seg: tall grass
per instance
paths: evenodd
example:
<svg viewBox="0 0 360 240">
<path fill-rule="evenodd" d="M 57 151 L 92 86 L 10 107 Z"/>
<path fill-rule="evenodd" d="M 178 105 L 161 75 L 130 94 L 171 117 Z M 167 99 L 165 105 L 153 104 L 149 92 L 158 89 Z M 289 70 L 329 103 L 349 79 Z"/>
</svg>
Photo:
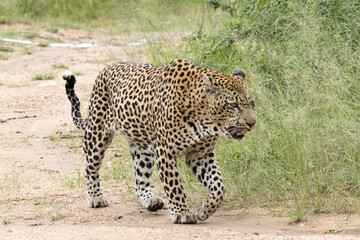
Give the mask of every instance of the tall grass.
<svg viewBox="0 0 360 240">
<path fill-rule="evenodd" d="M 0 2 L 0 22 L 9 23 L 21 22 L 41 25 L 47 27 L 62 27 L 83 28 L 87 29 L 100 28 L 107 29 L 113 32 L 126 32 L 132 30 L 161 30 L 173 28 L 186 28 L 192 25 L 197 17 L 194 10 L 201 4 L 201 0 L 187 0 L 181 1 L 169 0 L 134 0 L 130 1 L 126 0 L 79 0 L 75 1 L 71 0 L 4 0 Z"/>
<path fill-rule="evenodd" d="M 165 48 L 160 49 L 160 53 L 155 53 L 153 58 L 156 63 L 162 65 L 174 58 L 182 57 L 202 66 L 228 73 L 240 68 L 247 73 L 248 85 L 256 100 L 257 123 L 254 131 L 247 135 L 245 143 L 240 144 L 228 139 L 221 139 L 217 145 L 217 155 L 222 168 L 227 186 L 227 203 L 236 206 L 285 206 L 293 220 L 304 220 L 308 214 L 315 212 L 359 212 L 360 162 L 360 27 L 360 2 L 353 0 L 334 1 L 330 0 L 323 1 L 239 0 L 237 1 L 208 1 L 209 4 L 229 13 L 228 19 L 222 23 L 221 31 L 204 28 L 200 28 L 187 38 L 181 49 L 163 53 Z M 159 55 L 166 57 L 159 59 Z"/>
</svg>

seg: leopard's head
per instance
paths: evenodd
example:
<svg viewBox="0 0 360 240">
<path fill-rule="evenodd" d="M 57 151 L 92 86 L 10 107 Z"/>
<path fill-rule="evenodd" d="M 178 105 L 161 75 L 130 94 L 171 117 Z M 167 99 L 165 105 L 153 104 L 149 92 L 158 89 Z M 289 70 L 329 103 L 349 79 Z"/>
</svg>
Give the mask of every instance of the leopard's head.
<svg viewBox="0 0 360 240">
<path fill-rule="evenodd" d="M 244 72 L 240 70 L 235 70 L 232 76 L 220 73 L 220 72 L 203 74 L 203 88 L 206 94 L 207 110 L 207 114 L 212 123 L 213 130 L 218 136 L 229 137 L 239 141 L 243 140 L 245 134 L 253 129 L 256 121 L 254 110 L 254 99 L 246 86 L 246 77 Z"/>
</svg>

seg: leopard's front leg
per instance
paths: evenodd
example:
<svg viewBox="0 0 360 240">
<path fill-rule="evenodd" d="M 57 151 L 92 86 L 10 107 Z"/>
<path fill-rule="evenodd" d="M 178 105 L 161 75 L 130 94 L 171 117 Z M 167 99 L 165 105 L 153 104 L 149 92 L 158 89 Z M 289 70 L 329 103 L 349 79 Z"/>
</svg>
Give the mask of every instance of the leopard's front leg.
<svg viewBox="0 0 360 240">
<path fill-rule="evenodd" d="M 179 175 L 176 162 L 176 157 L 172 154 L 170 150 L 165 147 L 158 147 L 156 150 L 157 161 L 157 165 L 160 179 L 164 187 L 165 192 L 168 200 L 168 206 L 172 222 L 175 223 L 189 224 L 197 222 L 197 218 L 195 214 L 190 213 L 188 208 L 186 204 L 186 196 Z"/>
<path fill-rule="evenodd" d="M 208 188 L 208 196 L 203 202 L 202 206 L 198 209 L 197 216 L 198 220 L 203 221 L 207 219 L 219 208 L 221 203 L 223 200 L 224 190 L 224 186 L 223 181 L 219 167 L 215 156 L 214 149 L 216 138 L 214 137 L 210 137 L 198 143 L 191 148 L 186 155 L 186 163 L 191 169 L 198 179 L 204 186 Z"/>
</svg>

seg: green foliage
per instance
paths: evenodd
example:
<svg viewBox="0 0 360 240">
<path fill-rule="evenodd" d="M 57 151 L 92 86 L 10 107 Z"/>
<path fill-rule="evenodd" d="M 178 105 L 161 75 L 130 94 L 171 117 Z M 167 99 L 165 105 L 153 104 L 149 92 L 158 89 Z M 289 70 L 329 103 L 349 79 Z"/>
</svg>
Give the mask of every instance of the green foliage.
<svg viewBox="0 0 360 240">
<path fill-rule="evenodd" d="M 9 56 L 0 54 L 0 60 L 8 60 L 9 58 Z"/>
<path fill-rule="evenodd" d="M 68 0 L 4 0 L 0 2 L 0 21 L 9 23 L 18 22 L 34 23 L 42 25 L 48 25 L 52 28 L 59 27 L 88 28 L 106 27 L 111 29 L 115 32 L 121 32 L 144 28 L 154 30 L 154 26 L 164 29 L 177 25 L 179 26 L 178 22 L 184 22 L 183 27 L 192 21 L 195 17 L 192 10 L 202 2 L 199 0 L 187 0 L 183 1 L 169 0 L 155 0 L 151 1 L 147 0 L 135 0 L 131 1 L 123 0 L 91 0 L 80 0 L 76 1 Z"/>
<path fill-rule="evenodd" d="M 42 41 L 38 42 L 38 45 L 42 47 L 47 47 L 51 44 L 50 43 L 49 41 Z"/>
<path fill-rule="evenodd" d="M 13 52 L 14 49 L 11 47 L 4 46 L 0 46 L 0 51 L 5 52 Z"/>
<path fill-rule="evenodd" d="M 68 69 L 69 67 L 68 66 L 61 63 L 57 64 L 52 66 L 56 69 Z"/>
<path fill-rule="evenodd" d="M 10 88 L 17 88 L 26 87 L 30 85 L 26 83 L 24 84 L 8 84 L 6 85 Z"/>
<path fill-rule="evenodd" d="M 24 48 L 22 51 L 22 54 L 29 55 L 31 55 L 33 52 L 33 50 Z"/>
<path fill-rule="evenodd" d="M 63 185 L 69 188 L 82 188 L 86 186 L 85 180 L 85 176 L 83 170 L 82 172 L 78 166 L 75 166 L 75 173 L 72 174 L 68 176 L 65 176 L 65 178 L 63 181 Z"/>
<path fill-rule="evenodd" d="M 33 39 L 39 36 L 38 35 L 38 34 L 34 32 L 27 32 L 29 33 L 25 33 L 24 32 L 23 37 L 29 39 Z"/>
<path fill-rule="evenodd" d="M 111 149 L 107 150 L 107 158 L 106 163 L 103 164 L 102 171 L 103 171 L 102 175 L 102 179 L 109 181 L 112 181 L 116 183 L 123 182 L 121 183 L 126 183 L 130 186 L 133 186 L 134 178 L 134 171 L 130 155 L 130 149 L 128 145 L 127 141 L 124 136 L 119 135 L 115 135 L 113 141 L 112 146 L 116 151 L 120 150 L 121 152 L 117 152 L 115 153 L 111 151 Z"/>
<path fill-rule="evenodd" d="M 76 76 L 80 76 L 84 75 L 83 72 L 79 71 L 75 71 L 72 73 Z"/>
<path fill-rule="evenodd" d="M 51 72 L 48 72 L 44 73 L 40 73 L 35 75 L 32 79 L 33 80 L 46 80 L 53 79 L 55 76 L 55 74 Z"/>
<path fill-rule="evenodd" d="M 51 216 L 51 221 L 57 221 L 65 218 L 67 216 L 61 213 L 56 213 L 56 214 Z"/>
<path fill-rule="evenodd" d="M 12 223 L 11 220 L 5 219 L 2 220 L 2 225 L 8 225 Z"/>
<path fill-rule="evenodd" d="M 183 57 L 201 66 L 229 73 L 239 68 L 247 73 L 248 85 L 256 100 L 257 122 L 254 131 L 246 135 L 245 143 L 240 144 L 228 139 L 221 139 L 217 145 L 218 159 L 223 170 L 228 190 L 226 199 L 230 205 L 284 206 L 289 208 L 289 214 L 294 221 L 302 221 L 309 213 L 333 211 L 350 212 L 358 211 L 360 156 L 360 33 L 360 2 L 353 0 L 336 1 L 332 0 L 310 1 L 257 0 L 217 1 L 207 1 L 210 5 L 228 12 L 229 16 L 223 23 L 220 31 L 202 28 L 185 39 L 185 45 L 179 51 L 168 49 L 172 52 L 160 53 L 167 58 L 158 59 L 159 53 L 154 58 L 159 63 L 163 64 L 172 58 Z"/>
</svg>

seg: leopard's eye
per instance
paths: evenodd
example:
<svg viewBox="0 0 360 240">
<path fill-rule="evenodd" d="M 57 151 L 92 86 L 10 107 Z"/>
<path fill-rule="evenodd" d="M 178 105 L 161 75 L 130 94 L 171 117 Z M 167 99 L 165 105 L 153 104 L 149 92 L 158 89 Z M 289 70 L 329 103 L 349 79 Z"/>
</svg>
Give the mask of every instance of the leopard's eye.
<svg viewBox="0 0 360 240">
<path fill-rule="evenodd" d="M 235 101 L 231 101 L 233 102 L 228 102 L 227 105 L 232 108 L 237 108 L 238 107 L 238 103 Z"/>
<path fill-rule="evenodd" d="M 235 108 L 239 105 L 235 102 L 231 102 L 233 103 L 229 103 L 230 106 L 234 108 Z"/>
</svg>

